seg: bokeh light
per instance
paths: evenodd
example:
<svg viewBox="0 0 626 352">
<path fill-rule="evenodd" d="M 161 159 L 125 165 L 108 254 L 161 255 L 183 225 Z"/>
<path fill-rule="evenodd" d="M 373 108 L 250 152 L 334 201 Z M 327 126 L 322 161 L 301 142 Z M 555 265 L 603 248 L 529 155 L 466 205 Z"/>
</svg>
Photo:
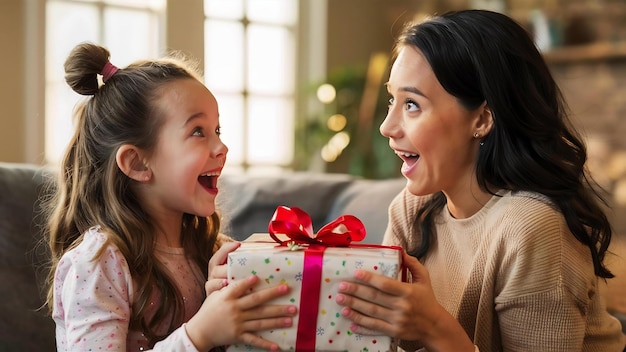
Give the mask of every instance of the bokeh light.
<svg viewBox="0 0 626 352">
<path fill-rule="evenodd" d="M 319 86 L 316 94 L 319 101 L 325 104 L 328 104 L 334 101 L 336 96 L 336 92 L 335 87 L 330 84 L 326 83 Z"/>
<path fill-rule="evenodd" d="M 347 119 L 344 115 L 340 114 L 337 114 L 330 116 L 328 120 L 327 121 L 327 126 L 331 131 L 338 132 L 344 129 L 347 124 Z"/>
<path fill-rule="evenodd" d="M 350 137 L 348 133 L 344 132 L 339 132 L 332 137 L 326 145 L 322 148 L 321 152 L 321 156 L 323 160 L 327 162 L 331 162 L 335 161 L 345 148 L 349 145 L 350 141 Z"/>
</svg>

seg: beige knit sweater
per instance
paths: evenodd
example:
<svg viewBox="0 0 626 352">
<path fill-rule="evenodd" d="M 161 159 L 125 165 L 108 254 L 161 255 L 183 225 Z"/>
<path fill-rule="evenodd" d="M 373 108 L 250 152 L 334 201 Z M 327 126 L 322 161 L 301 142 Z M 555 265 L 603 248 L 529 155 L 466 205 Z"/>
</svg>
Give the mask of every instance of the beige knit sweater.
<svg viewBox="0 0 626 352">
<path fill-rule="evenodd" d="M 561 213 L 543 196 L 526 192 L 514 193 L 503 191 L 491 199 L 479 212 L 467 219 L 455 219 L 444 209 L 436 221 L 436 236 L 426 257 L 421 261 L 428 269 L 435 295 L 442 306 L 458 320 L 480 351 L 596 351 L 600 352 L 623 351 L 626 341 L 618 321 L 607 313 L 602 297 L 597 293 L 598 279 L 595 275 L 589 249 L 571 234 Z M 389 210 L 389 224 L 383 242 L 388 245 L 399 245 L 408 250 L 414 250 L 420 241 L 420 233 L 413 225 L 417 210 L 426 198 L 412 195 L 405 189 L 393 201 Z M 414 342 L 404 341 L 400 344 L 407 351 L 421 348 Z"/>
</svg>

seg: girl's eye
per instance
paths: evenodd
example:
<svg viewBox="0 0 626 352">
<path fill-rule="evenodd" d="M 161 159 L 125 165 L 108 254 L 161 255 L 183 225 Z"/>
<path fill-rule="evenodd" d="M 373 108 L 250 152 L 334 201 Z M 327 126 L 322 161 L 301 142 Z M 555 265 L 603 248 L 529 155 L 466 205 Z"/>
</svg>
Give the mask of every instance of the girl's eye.
<svg viewBox="0 0 626 352">
<path fill-rule="evenodd" d="M 389 98 L 388 101 L 388 107 L 391 107 L 392 106 L 394 102 L 394 98 Z"/>
<path fill-rule="evenodd" d="M 221 131 L 221 126 L 218 126 L 215 130 L 216 135 L 219 136 L 220 136 L 222 132 Z"/>
<path fill-rule="evenodd" d="M 204 136 L 204 134 L 202 128 L 198 127 L 197 127 L 193 129 L 192 134 L 194 136 L 200 136 L 200 137 Z"/>
</svg>

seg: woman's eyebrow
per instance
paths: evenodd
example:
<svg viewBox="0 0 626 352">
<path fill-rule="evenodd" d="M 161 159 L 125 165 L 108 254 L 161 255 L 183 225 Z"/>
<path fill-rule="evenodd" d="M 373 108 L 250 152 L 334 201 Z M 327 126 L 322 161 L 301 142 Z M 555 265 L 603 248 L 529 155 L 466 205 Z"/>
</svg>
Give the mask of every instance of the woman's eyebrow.
<svg viewBox="0 0 626 352">
<path fill-rule="evenodd" d="M 401 87 L 400 90 L 406 92 L 412 93 L 415 94 L 428 98 L 423 92 L 418 89 L 414 87 L 410 87 L 410 86 L 408 87 Z"/>
<path fill-rule="evenodd" d="M 401 91 L 407 92 L 415 94 L 428 98 L 426 94 L 425 94 L 417 88 L 415 87 L 408 86 L 406 87 L 401 87 L 400 90 Z M 387 89 L 389 91 L 390 86 L 389 82 L 385 82 L 384 85 Z"/>
</svg>

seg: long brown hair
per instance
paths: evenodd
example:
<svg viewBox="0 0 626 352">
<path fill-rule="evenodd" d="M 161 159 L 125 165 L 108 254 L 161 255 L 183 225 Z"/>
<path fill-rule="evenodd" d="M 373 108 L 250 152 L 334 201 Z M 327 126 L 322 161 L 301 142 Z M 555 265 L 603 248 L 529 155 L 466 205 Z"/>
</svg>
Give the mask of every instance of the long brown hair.
<svg viewBox="0 0 626 352">
<path fill-rule="evenodd" d="M 132 305 L 130 328 L 141 330 L 152 345 L 166 336 L 158 336 L 154 330 L 163 322 L 169 323 L 168 334 L 183 323 L 184 309 L 182 297 L 165 270 L 154 257 L 155 233 L 154 222 L 139 200 L 135 188 L 135 181 L 128 177 L 118 168 L 115 157 L 118 148 L 127 143 L 147 151 L 153 150 L 157 142 L 158 133 L 163 123 L 154 104 L 166 83 L 182 79 L 200 79 L 191 62 L 179 55 L 156 60 L 136 62 L 118 71 L 103 84 L 98 78 L 110 56 L 108 50 L 98 45 L 83 43 L 73 48 L 65 63 L 66 83 L 78 93 L 89 97 L 79 104 L 74 114 L 76 129 L 62 160 L 58 181 L 54 186 L 55 193 L 49 201 L 47 231 L 51 253 L 51 269 L 48 276 L 48 308 L 52 310 L 53 284 L 54 273 L 62 255 L 81 242 L 83 233 L 96 224 L 107 233 L 109 242 L 117 247 L 126 259 L 136 286 L 135 299 Z M 215 249 L 220 224 L 218 213 L 207 217 L 184 214 L 181 231 L 182 242 L 186 255 L 199 265 L 206 277 L 208 262 Z M 162 300 L 153 318 L 148 321 L 144 316 L 155 287 Z"/>
<path fill-rule="evenodd" d="M 570 120 L 566 103 L 546 64 L 528 32 L 514 20 L 500 13 L 483 10 L 464 10 L 436 16 L 422 23 L 407 26 L 396 43 L 396 51 L 403 46 L 417 47 L 426 58 L 442 87 L 468 109 L 473 109 L 485 102 L 489 105 L 494 119 L 494 129 L 481 140 L 476 169 L 478 183 L 483 190 L 494 193 L 491 189 L 521 190 L 540 193 L 550 198 L 563 215 L 571 232 L 578 241 L 588 247 L 596 275 L 603 278 L 614 277 L 604 262 L 613 231 L 605 213 L 605 192 L 593 179 L 586 168 L 587 150 L 584 141 Z M 413 254 L 418 257 L 425 256 L 434 237 L 434 221 L 446 204 L 445 195 L 440 192 L 431 197 L 418 213 L 416 224 L 424 238 L 420 247 Z"/>
</svg>

